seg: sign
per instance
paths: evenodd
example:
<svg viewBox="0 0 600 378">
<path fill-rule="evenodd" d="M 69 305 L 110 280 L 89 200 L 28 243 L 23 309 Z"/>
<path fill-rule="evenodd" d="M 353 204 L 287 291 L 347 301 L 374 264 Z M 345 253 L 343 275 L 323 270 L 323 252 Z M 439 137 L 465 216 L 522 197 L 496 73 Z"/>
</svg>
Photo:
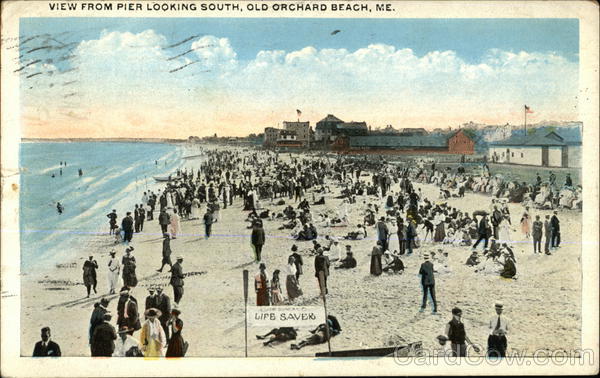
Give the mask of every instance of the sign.
<svg viewBox="0 0 600 378">
<path fill-rule="evenodd" d="M 316 326 L 325 322 L 325 315 L 323 307 L 319 306 L 249 306 L 247 316 L 248 324 L 252 326 L 260 326 L 277 328 L 278 327 L 295 327 Z"/>
</svg>

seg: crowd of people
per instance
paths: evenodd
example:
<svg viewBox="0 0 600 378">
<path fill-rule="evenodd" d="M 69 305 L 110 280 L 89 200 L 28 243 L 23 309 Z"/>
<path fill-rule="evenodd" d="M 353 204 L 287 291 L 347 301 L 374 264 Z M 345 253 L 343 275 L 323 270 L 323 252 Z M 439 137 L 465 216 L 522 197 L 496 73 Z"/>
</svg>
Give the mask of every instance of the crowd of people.
<svg viewBox="0 0 600 378">
<path fill-rule="evenodd" d="M 563 187 L 557 189 L 555 177 L 544 184 L 538 175 L 534 183 L 510 181 L 489 174 L 489 168 L 483 170 L 484 175 L 468 174 L 462 166 L 457 169 L 428 167 L 418 160 L 397 164 L 363 158 L 311 156 L 285 158 L 274 151 L 206 150 L 205 159 L 196 170 L 182 169 L 175 171 L 161 191 L 145 191 L 140 201 L 119 221 L 116 209 L 109 213 L 109 234 L 115 236 L 115 242 L 127 248 L 119 260 L 114 249 L 107 267 L 100 267 L 91 255 L 83 267 L 83 279 L 89 298 L 92 289 L 97 294 L 97 271 L 107 270 L 109 294 L 119 294 L 116 324 L 111 323 L 112 316 L 105 298 L 97 302 L 90 321 L 89 340 L 92 356 L 157 356 L 178 357 L 184 356 L 188 346 L 181 334 L 183 323 L 178 305 L 183 297 L 184 277 L 182 256 L 171 262 L 171 241 L 181 236 L 182 221 L 201 220 L 205 239 L 212 237 L 212 227 L 221 220 L 220 211 L 241 211 L 246 221 L 252 257 L 257 266 L 254 282 L 257 306 L 295 304 L 304 294 L 300 281 L 305 272 L 315 273 L 313 283 L 302 281 L 302 285 L 316 285 L 326 296 L 332 270 L 353 270 L 359 266 L 352 249 L 355 241 L 371 237 L 374 241 L 370 256 L 370 274 L 376 277 L 383 274 L 402 275 L 406 268 L 404 260 L 417 253 L 424 259 L 418 272 L 423 293 L 420 310 L 424 311 L 429 298 L 432 304 L 432 313 L 438 312 L 435 288 L 435 275 L 451 274 L 446 247 L 465 248 L 466 265 L 478 274 L 493 274 L 508 279 L 518 278 L 512 233 L 519 227 L 523 238 L 533 244 L 534 254 L 541 254 L 541 240 L 545 237 L 544 254 L 553 255 L 561 244 L 559 208 L 581 209 L 581 187 L 574 187 L 569 175 Z M 154 220 L 155 213 L 163 238 L 159 273 L 168 265 L 171 276 L 169 283 L 173 288 L 173 303 L 160 287 L 151 287 L 142 312 L 131 292 L 138 285 L 133 243 L 134 234 L 143 232 L 145 224 Z M 271 274 L 263 258 L 270 236 L 263 225 L 268 221 L 273 229 L 289 233 L 290 253 Z M 455 309 L 445 337 L 452 342 L 454 355 L 464 355 L 464 343 L 470 342 L 460 321 L 461 310 Z M 465 196 L 466 191 L 490 195 L 489 205 L 474 212 L 467 212 L 449 204 L 448 198 Z M 489 348 L 505 351 L 507 326 L 501 333 L 495 324 Z M 427 198 L 416 183 L 439 186 L 439 198 Z M 508 203 L 521 202 L 524 209 L 519 222 L 511 216 Z M 284 328 L 262 337 L 295 339 L 296 333 Z M 317 337 L 292 345 L 292 350 L 316 343 Z M 537 210 L 553 209 L 553 215 L 540 216 L 531 212 L 531 207 Z M 333 199 L 340 200 L 340 206 L 329 210 L 323 205 Z M 313 259 L 313 269 L 306 269 L 306 259 Z M 318 328 L 312 335 L 321 334 Z"/>
</svg>

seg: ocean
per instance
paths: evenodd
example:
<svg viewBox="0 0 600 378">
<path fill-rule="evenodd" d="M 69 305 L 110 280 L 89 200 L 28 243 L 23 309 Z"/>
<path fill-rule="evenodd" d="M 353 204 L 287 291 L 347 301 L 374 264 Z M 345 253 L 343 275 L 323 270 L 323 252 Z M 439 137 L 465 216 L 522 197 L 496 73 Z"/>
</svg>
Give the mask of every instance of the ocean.
<svg viewBox="0 0 600 378">
<path fill-rule="evenodd" d="M 21 143 L 20 148 L 20 223 L 21 269 L 43 264 L 51 266 L 75 248 L 82 248 L 70 242 L 76 234 L 86 234 L 107 233 L 109 228 L 107 214 L 113 209 L 117 210 L 119 225 L 126 211 L 132 211 L 136 203 L 140 203 L 144 191 L 157 189 L 158 185 L 152 177 L 167 175 L 183 165 L 181 158 L 185 149 L 178 145 L 155 143 L 85 142 L 61 143 Z M 62 215 L 57 210 L 57 201 L 64 206 Z M 84 172 L 79 178 L 78 169 Z M 59 162 L 67 162 L 62 167 Z"/>
</svg>

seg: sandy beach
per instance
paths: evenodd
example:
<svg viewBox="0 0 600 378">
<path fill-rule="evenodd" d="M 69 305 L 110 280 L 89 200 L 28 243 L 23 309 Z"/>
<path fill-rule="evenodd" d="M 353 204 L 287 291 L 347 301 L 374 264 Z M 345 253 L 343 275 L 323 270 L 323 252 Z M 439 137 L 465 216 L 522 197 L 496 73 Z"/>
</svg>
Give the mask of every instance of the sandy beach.
<svg viewBox="0 0 600 378">
<path fill-rule="evenodd" d="M 514 350 L 531 355 L 536 349 L 578 349 L 581 344 L 581 212 L 560 211 L 562 245 L 552 256 L 534 255 L 531 240 L 525 240 L 517 225 L 524 208 L 519 204 L 509 204 L 513 229 L 511 235 L 517 262 L 518 280 L 505 280 L 496 275 L 479 274 L 463 264 L 470 253 L 470 247 L 455 247 L 425 243 L 411 256 L 402 259 L 406 267 L 404 274 L 374 277 L 369 274 L 370 251 L 375 243 L 373 228 L 369 229 L 369 238 L 358 241 L 341 241 L 342 246 L 350 243 L 359 266 L 351 270 L 332 270 L 329 279 L 328 311 L 339 319 L 343 332 L 331 340 L 332 350 L 341 350 L 401 345 L 421 341 L 424 348 L 435 348 L 435 337 L 443 332 L 453 306 L 462 308 L 468 336 L 475 342 L 485 346 L 488 332 L 486 323 L 494 313 L 494 302 L 504 302 L 504 313 L 512 322 L 508 337 L 509 353 Z M 205 241 L 202 220 L 182 221 L 181 234 L 171 242 L 173 256 L 184 255 L 185 291 L 180 306 L 184 323 L 182 335 L 189 343 L 188 357 L 244 357 L 244 308 L 241 271 L 248 268 L 252 277 L 259 267 L 254 263 L 242 200 L 237 197 L 232 206 L 220 210 L 220 219 L 213 227 L 213 236 Z M 115 240 L 107 234 L 73 236 L 69 258 L 41 271 L 22 271 L 21 304 L 21 356 L 30 356 L 42 326 L 51 326 L 53 340 L 60 344 L 64 356 L 89 356 L 88 329 L 93 305 L 104 295 L 111 299 L 109 308 L 115 315 L 118 295 L 108 295 L 107 262 Z M 162 238 L 156 215 L 155 220 L 145 222 L 144 232 L 133 236 L 139 284 L 132 292 L 142 307 L 150 285 L 162 284 L 168 296 L 173 297 L 172 287 L 168 285 L 169 273 L 156 273 L 161 261 Z M 448 250 L 451 272 L 435 276 L 439 315 L 418 312 L 422 295 L 418 273 L 422 252 L 439 249 Z M 289 230 L 277 230 L 282 221 L 263 220 L 267 238 L 262 257 L 270 276 L 275 269 L 284 270 L 292 243 L 301 250 L 310 248 L 311 242 L 297 242 L 290 238 Z M 266 333 L 267 328 L 248 328 L 248 356 L 310 356 L 327 350 L 327 344 L 307 347 L 299 351 L 290 350 L 290 342 L 265 348 L 253 335 Z M 304 273 L 299 280 L 304 294 L 296 304 L 321 305 L 312 257 L 304 253 Z M 98 261 L 98 294 L 87 298 L 82 279 L 82 264 L 90 254 Z M 491 197 L 467 192 L 463 198 L 449 198 L 447 204 L 469 213 L 489 206 Z M 343 200 L 332 198 L 339 194 L 339 187 L 331 185 L 333 192 L 325 196 L 326 206 L 310 206 L 313 214 L 329 210 L 335 212 Z M 350 213 L 350 226 L 362 223 L 362 198 L 358 198 Z M 433 185 L 414 183 L 426 197 L 437 201 L 438 188 Z M 320 238 L 327 234 L 341 237 L 354 228 L 350 227 L 319 229 Z M 265 202 L 263 206 L 273 211 L 280 211 L 294 200 L 286 199 L 286 205 L 274 206 Z M 393 234 L 390 244 L 392 250 L 398 247 L 397 237 Z M 117 258 L 123 257 L 125 246 L 117 245 Z M 532 210 L 532 215 L 546 216 L 550 211 Z M 249 304 L 255 303 L 255 294 L 250 290 Z M 302 329 L 298 338 L 303 338 L 309 333 Z M 119 208 L 119 222 L 126 210 Z M 141 199 L 131 198 L 131 207 Z M 381 201 L 371 195 L 369 201 Z M 391 190 L 399 191 L 396 183 Z"/>
</svg>

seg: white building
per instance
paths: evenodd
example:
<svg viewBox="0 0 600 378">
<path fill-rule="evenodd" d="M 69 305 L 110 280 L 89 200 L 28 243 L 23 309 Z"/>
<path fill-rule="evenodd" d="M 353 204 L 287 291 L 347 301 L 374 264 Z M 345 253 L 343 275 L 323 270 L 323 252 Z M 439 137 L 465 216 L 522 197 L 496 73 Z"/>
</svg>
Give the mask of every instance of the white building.
<svg viewBox="0 0 600 378">
<path fill-rule="evenodd" d="M 490 143 L 488 151 L 488 160 L 497 163 L 527 165 L 546 167 L 570 167 L 577 168 L 581 167 L 581 141 L 574 140 L 568 141 L 555 132 L 550 132 L 546 134 L 536 134 L 525 137 L 521 136 L 517 136 L 501 141 Z"/>
</svg>

